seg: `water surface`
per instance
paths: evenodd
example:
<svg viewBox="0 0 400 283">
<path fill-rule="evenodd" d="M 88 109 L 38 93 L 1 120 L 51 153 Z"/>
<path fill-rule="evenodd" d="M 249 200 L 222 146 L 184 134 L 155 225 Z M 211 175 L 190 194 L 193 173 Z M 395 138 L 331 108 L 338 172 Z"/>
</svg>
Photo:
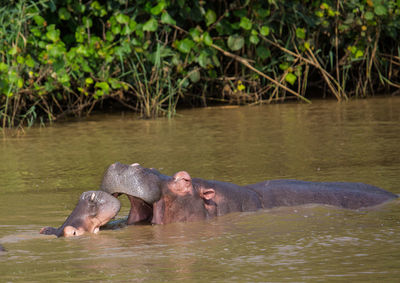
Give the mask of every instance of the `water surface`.
<svg viewBox="0 0 400 283">
<path fill-rule="evenodd" d="M 42 226 L 59 226 L 73 209 L 83 191 L 98 189 L 104 171 L 108 165 L 116 161 L 127 163 L 137 162 L 147 167 L 153 167 L 169 175 L 181 170 L 187 170 L 192 176 L 244 184 L 253 183 L 269 179 L 292 178 L 315 181 L 350 181 L 370 183 L 400 195 L 400 98 L 392 97 L 337 103 L 333 101 L 315 101 L 312 105 L 298 104 L 234 107 L 216 107 L 180 111 L 176 119 L 140 120 L 130 115 L 100 115 L 78 122 L 60 123 L 44 128 L 27 129 L 25 135 L 0 138 L 0 242 L 8 251 L 0 253 L 0 282 L 15 281 L 79 281 L 83 280 L 122 281 L 235 281 L 313 281 L 318 280 L 347 281 L 392 281 L 400 277 L 400 200 L 373 209 L 354 211 L 314 205 L 303 207 L 281 208 L 250 213 L 234 213 L 210 221 L 151 226 L 131 226 L 116 230 L 102 231 L 97 235 L 86 235 L 71 239 L 58 238 L 37 234 Z M 130 208 L 127 199 L 122 199 L 123 208 L 118 217 L 126 216 Z"/>
</svg>

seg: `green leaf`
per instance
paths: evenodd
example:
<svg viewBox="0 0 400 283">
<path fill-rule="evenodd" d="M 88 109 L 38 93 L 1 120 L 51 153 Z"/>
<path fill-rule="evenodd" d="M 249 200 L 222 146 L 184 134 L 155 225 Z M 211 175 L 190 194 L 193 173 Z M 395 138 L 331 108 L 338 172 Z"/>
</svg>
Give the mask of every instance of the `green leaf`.
<svg viewBox="0 0 400 283">
<path fill-rule="evenodd" d="M 151 18 L 145 23 L 144 23 L 143 27 L 143 31 L 148 31 L 152 32 L 156 31 L 158 27 L 158 23 L 156 19 L 152 17 L 153 18 Z"/>
<path fill-rule="evenodd" d="M 261 45 L 256 48 L 256 52 L 257 56 L 261 58 L 263 60 L 271 56 L 270 50 Z"/>
<path fill-rule="evenodd" d="M 180 52 L 185 53 L 189 53 L 191 49 L 195 44 L 191 39 L 187 38 L 186 38 L 182 40 L 177 42 L 177 47 Z"/>
<path fill-rule="evenodd" d="M 379 4 L 374 7 L 374 11 L 376 15 L 381 16 L 387 15 L 387 8 L 381 4 Z"/>
<path fill-rule="evenodd" d="M 136 35 L 139 39 L 143 39 L 144 35 L 143 28 L 143 24 L 139 23 L 139 25 L 138 23 L 135 29 L 135 33 Z"/>
<path fill-rule="evenodd" d="M 81 13 L 83 14 L 85 12 L 86 8 L 87 7 L 83 4 L 78 4 L 74 7 L 76 7 L 76 11 Z"/>
<path fill-rule="evenodd" d="M 111 30 L 113 34 L 117 35 L 121 33 L 121 26 L 118 24 L 114 24 L 111 26 Z"/>
<path fill-rule="evenodd" d="M 94 2 L 90 4 L 92 5 L 90 5 L 92 9 L 97 10 L 101 10 L 102 6 L 100 5 L 98 1 L 94 1 Z"/>
<path fill-rule="evenodd" d="M 167 11 L 164 11 L 161 16 L 161 22 L 165 24 L 176 25 L 176 21 L 169 15 Z"/>
<path fill-rule="evenodd" d="M 374 14 L 372 12 L 368 11 L 367 11 L 364 16 L 366 20 L 372 20 L 374 18 Z"/>
<path fill-rule="evenodd" d="M 270 28 L 267 26 L 262 26 L 260 29 L 260 31 L 261 35 L 266 36 L 268 36 L 270 32 Z"/>
<path fill-rule="evenodd" d="M 75 36 L 77 42 L 82 43 L 84 41 L 86 33 L 84 28 L 83 27 L 79 27 L 76 29 Z"/>
<path fill-rule="evenodd" d="M 197 61 L 201 67 L 205 69 L 209 67 L 212 63 L 211 61 L 209 52 L 206 51 L 208 50 L 202 50 L 200 54 L 198 58 L 197 56 Z"/>
<path fill-rule="evenodd" d="M 324 13 L 321 11 L 316 11 L 315 14 L 317 17 L 322 18 L 324 17 Z"/>
<path fill-rule="evenodd" d="M 214 43 L 213 42 L 213 41 L 211 37 L 208 32 L 205 32 L 202 36 L 203 38 L 203 43 L 204 41 L 205 45 L 209 46 Z"/>
<path fill-rule="evenodd" d="M 33 35 L 37 37 L 41 37 L 42 33 L 40 29 L 36 27 L 31 27 L 31 29 L 30 29 Z"/>
<path fill-rule="evenodd" d="M 289 73 L 285 76 L 285 80 L 292 85 L 296 82 L 297 78 L 297 76 L 296 75 L 292 73 Z"/>
<path fill-rule="evenodd" d="M 364 54 L 362 50 L 357 50 L 355 54 L 355 58 L 358 58 L 363 57 Z"/>
<path fill-rule="evenodd" d="M 2 62 L 0 62 L 0 72 L 7 72 L 8 70 L 8 65 L 6 63 Z"/>
<path fill-rule="evenodd" d="M 94 82 L 92 78 L 90 77 L 89 77 L 85 79 L 85 83 L 87 86 L 93 84 Z"/>
<path fill-rule="evenodd" d="M 301 39 L 305 39 L 306 33 L 305 34 L 305 29 L 303 28 L 296 28 L 296 37 Z"/>
<path fill-rule="evenodd" d="M 258 10 L 257 8 L 257 16 L 263 18 L 268 17 L 270 14 L 270 10 L 264 9 L 259 8 Z"/>
<path fill-rule="evenodd" d="M 134 30 L 130 29 L 129 25 L 124 25 L 122 30 L 121 33 L 123 35 L 127 35 L 131 34 Z"/>
<path fill-rule="evenodd" d="M 24 83 L 24 80 L 22 78 L 18 78 L 17 82 L 17 86 L 18 88 L 22 88 Z"/>
<path fill-rule="evenodd" d="M 220 62 L 217 56 L 215 55 L 213 55 L 212 57 L 212 61 L 214 65 L 214 66 L 219 67 L 220 67 Z"/>
<path fill-rule="evenodd" d="M 137 23 L 135 20 L 131 19 L 129 21 L 128 27 L 129 25 L 130 30 L 134 31 L 136 29 Z"/>
<path fill-rule="evenodd" d="M 289 63 L 288 62 L 284 62 L 284 63 L 279 64 L 279 68 L 284 71 L 288 69 L 289 67 Z"/>
<path fill-rule="evenodd" d="M 111 84 L 112 89 L 119 89 L 123 86 L 122 85 L 118 80 L 111 78 L 107 81 Z"/>
<path fill-rule="evenodd" d="M 199 29 L 195 28 L 193 28 L 189 30 L 189 33 L 194 41 L 197 42 L 199 42 L 201 39 L 201 35 Z"/>
<path fill-rule="evenodd" d="M 201 80 L 199 79 L 201 78 L 199 70 L 195 69 L 196 70 L 191 71 L 189 75 L 190 80 L 194 83 L 196 83 Z"/>
<path fill-rule="evenodd" d="M 64 7 L 63 7 L 59 9 L 58 14 L 58 15 L 61 20 L 69 20 L 71 16 L 70 12 Z"/>
<path fill-rule="evenodd" d="M 115 18 L 118 23 L 123 24 L 128 24 L 130 19 L 129 16 L 122 14 L 119 13 Z"/>
<path fill-rule="evenodd" d="M 151 14 L 156 15 L 160 14 L 163 10 L 165 8 L 166 4 L 164 1 L 160 1 L 158 4 L 150 9 Z"/>
<path fill-rule="evenodd" d="M 83 17 L 82 21 L 86 28 L 92 27 L 93 23 L 92 19 L 88 17 Z"/>
<path fill-rule="evenodd" d="M 11 83 L 16 83 L 19 78 L 19 77 L 15 70 L 10 70 L 10 72 L 8 74 L 8 78 Z"/>
<path fill-rule="evenodd" d="M 249 39 L 252 44 L 257 45 L 259 43 L 259 39 L 257 35 L 251 35 Z"/>
<path fill-rule="evenodd" d="M 24 64 L 24 60 L 25 61 L 23 56 L 19 55 L 17 57 L 17 63 L 20 64 Z"/>
<path fill-rule="evenodd" d="M 200 54 L 197 59 L 197 61 L 202 68 L 207 68 L 211 63 L 210 57 L 209 53 L 205 50 L 203 50 Z"/>
<path fill-rule="evenodd" d="M 323 2 L 320 6 L 321 9 L 324 10 L 329 9 L 329 5 L 327 3 Z"/>
<path fill-rule="evenodd" d="M 60 77 L 59 75 L 58 81 L 62 84 L 66 86 L 70 85 L 69 84 L 70 78 L 67 73 L 62 74 Z"/>
<path fill-rule="evenodd" d="M 216 14 L 213 10 L 209 9 L 209 11 L 208 9 L 205 15 L 206 21 L 206 25 L 209 26 L 215 22 L 216 20 Z"/>
<path fill-rule="evenodd" d="M 64 46 L 56 44 L 50 44 L 46 46 L 47 51 L 48 50 L 50 57 L 58 57 L 63 55 L 66 50 L 65 50 Z"/>
<path fill-rule="evenodd" d="M 251 20 L 246 17 L 242 17 L 240 23 L 240 27 L 241 27 L 246 30 L 250 30 L 252 28 L 252 24 Z"/>
<path fill-rule="evenodd" d="M 54 24 L 48 26 L 46 36 L 49 40 L 55 42 L 59 40 L 60 32 L 60 30 L 56 29 Z"/>
<path fill-rule="evenodd" d="M 43 26 L 45 22 L 45 19 L 42 17 L 38 15 L 35 15 L 33 18 L 33 19 L 38 26 Z"/>
<path fill-rule="evenodd" d="M 11 48 L 8 52 L 8 54 L 13 55 L 17 54 L 18 50 L 17 46 L 15 46 Z"/>
<path fill-rule="evenodd" d="M 96 94 L 99 96 L 101 96 L 105 94 L 108 94 L 109 92 L 110 87 L 109 86 L 107 82 L 96 82 L 95 87 L 97 90 L 96 89 Z"/>
<path fill-rule="evenodd" d="M 235 34 L 230 36 L 229 35 L 228 41 L 227 43 L 229 48 L 234 51 L 240 50 L 243 47 L 244 43 L 244 38 L 242 36 Z"/>
</svg>

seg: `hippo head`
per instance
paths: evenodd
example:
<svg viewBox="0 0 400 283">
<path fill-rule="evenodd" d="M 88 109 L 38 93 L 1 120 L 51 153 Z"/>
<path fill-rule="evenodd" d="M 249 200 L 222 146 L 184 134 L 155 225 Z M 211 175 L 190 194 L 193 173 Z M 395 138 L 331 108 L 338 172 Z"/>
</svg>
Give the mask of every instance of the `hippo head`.
<svg viewBox="0 0 400 283">
<path fill-rule="evenodd" d="M 97 233 L 100 227 L 116 216 L 120 209 L 120 203 L 118 199 L 111 195 L 101 191 L 90 191 L 82 193 L 78 203 L 75 208 L 60 228 L 49 227 L 45 227 L 40 230 L 40 234 L 55 235 L 58 237 L 64 236 L 66 237 L 83 235 L 86 232 L 93 233 Z"/>
<path fill-rule="evenodd" d="M 194 184 L 192 179 L 188 173 L 184 171 L 180 171 L 173 175 L 170 179 L 163 182 L 161 188 L 162 193 L 160 200 L 153 204 L 153 215 L 152 224 L 165 224 L 175 222 L 185 222 L 198 221 L 214 217 L 217 213 L 215 200 L 215 190 L 204 185 L 201 181 L 196 180 Z"/>
</svg>

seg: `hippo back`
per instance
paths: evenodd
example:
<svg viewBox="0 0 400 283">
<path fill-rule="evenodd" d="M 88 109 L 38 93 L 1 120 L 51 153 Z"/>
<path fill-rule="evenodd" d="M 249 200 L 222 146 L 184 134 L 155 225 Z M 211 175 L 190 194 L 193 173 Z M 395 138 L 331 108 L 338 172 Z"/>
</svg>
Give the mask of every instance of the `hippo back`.
<svg viewBox="0 0 400 283">
<path fill-rule="evenodd" d="M 268 208 L 280 206 L 291 206 L 315 203 L 318 204 L 324 204 L 337 206 L 352 209 L 356 209 L 380 204 L 398 197 L 397 195 L 374 186 L 362 183 L 340 182 L 314 182 L 294 180 L 272 180 L 247 186 L 250 189 L 258 193 L 264 208 Z"/>
</svg>

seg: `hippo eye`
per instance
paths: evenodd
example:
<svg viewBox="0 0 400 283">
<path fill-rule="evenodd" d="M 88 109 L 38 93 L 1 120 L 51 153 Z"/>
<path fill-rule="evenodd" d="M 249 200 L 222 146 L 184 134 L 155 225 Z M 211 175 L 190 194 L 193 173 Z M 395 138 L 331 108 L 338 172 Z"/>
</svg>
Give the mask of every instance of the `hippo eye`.
<svg viewBox="0 0 400 283">
<path fill-rule="evenodd" d="M 76 236 L 76 231 L 75 232 L 74 230 L 73 235 Z"/>
</svg>

